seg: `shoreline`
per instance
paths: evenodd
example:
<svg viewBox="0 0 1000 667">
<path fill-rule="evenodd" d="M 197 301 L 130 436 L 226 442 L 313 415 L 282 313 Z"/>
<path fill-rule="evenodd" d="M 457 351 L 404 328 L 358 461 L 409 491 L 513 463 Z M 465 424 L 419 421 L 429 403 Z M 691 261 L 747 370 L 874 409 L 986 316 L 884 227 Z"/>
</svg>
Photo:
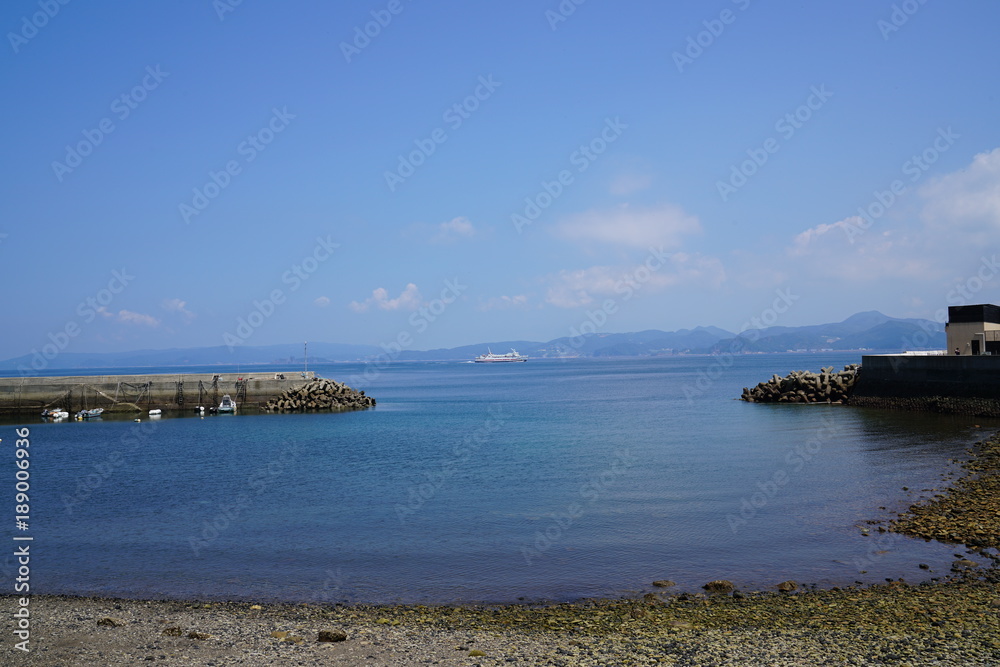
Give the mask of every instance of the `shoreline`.
<svg viewBox="0 0 1000 667">
<path fill-rule="evenodd" d="M 799 664 L 987 665 L 1000 663 L 1000 440 L 997 434 L 975 444 L 961 477 L 931 499 L 914 505 L 890 522 L 873 522 L 880 530 L 955 543 L 955 563 L 942 581 L 910 585 L 902 580 L 866 586 L 753 593 L 649 593 L 638 599 L 594 600 L 555 604 L 459 605 L 334 605 L 117 599 L 47 595 L 31 596 L 31 653 L 16 650 L 9 638 L 2 650 L 6 665 L 133 665 L 140 662 L 167 665 L 215 664 L 378 665 L 448 664 L 461 665 L 754 665 Z M 1 595 L 9 614 L 19 607 L 18 596 Z"/>
<path fill-rule="evenodd" d="M 1000 663 L 1000 568 L 964 569 L 947 582 L 911 586 L 903 582 L 840 589 L 752 594 L 741 597 L 721 594 L 666 597 L 650 594 L 639 600 L 590 600 L 571 604 L 478 606 L 403 606 L 256 604 L 245 602 L 154 601 L 33 595 L 31 654 L 4 647 L 11 664 L 37 665 L 76 664 L 133 665 L 143 661 L 158 664 L 270 664 L 409 665 L 427 663 L 466 665 L 654 665 L 852 664 L 983 665 Z M 4 607 L 13 609 L 15 598 L 3 595 Z"/>
</svg>

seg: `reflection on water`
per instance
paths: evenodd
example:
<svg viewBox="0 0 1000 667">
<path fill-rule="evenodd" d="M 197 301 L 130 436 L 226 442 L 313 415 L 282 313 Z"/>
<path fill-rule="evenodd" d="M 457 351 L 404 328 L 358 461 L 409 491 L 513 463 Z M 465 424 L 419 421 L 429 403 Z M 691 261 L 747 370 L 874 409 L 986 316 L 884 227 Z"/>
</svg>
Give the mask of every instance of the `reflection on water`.
<svg viewBox="0 0 1000 667">
<path fill-rule="evenodd" d="M 343 414 L 210 416 L 57 424 L 32 425 L 39 556 L 37 591 L 111 595 L 374 602 L 551 599 L 625 595 L 645 590 L 653 579 L 671 579 L 691 591 L 710 579 L 729 578 L 745 588 L 765 588 L 787 579 L 830 585 L 902 577 L 912 581 L 946 572 L 955 547 L 880 534 L 865 523 L 902 509 L 937 484 L 953 459 L 996 421 L 837 406 L 761 405 L 735 401 L 742 389 L 778 373 L 858 361 L 844 354 L 746 356 L 706 382 L 712 358 L 542 361 L 500 367 L 474 364 L 398 364 L 383 368 L 367 391 L 380 401 L 374 410 Z M 317 370 L 341 380 L 364 371 L 360 366 L 338 365 Z"/>
</svg>

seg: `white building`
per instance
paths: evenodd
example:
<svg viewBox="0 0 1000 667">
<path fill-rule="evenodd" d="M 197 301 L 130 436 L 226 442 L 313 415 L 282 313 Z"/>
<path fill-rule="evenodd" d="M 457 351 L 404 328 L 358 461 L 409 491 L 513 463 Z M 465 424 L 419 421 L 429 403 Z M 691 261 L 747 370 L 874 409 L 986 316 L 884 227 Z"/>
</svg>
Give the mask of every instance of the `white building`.
<svg viewBox="0 0 1000 667">
<path fill-rule="evenodd" d="M 1000 306 L 989 304 L 976 304 L 978 305 L 952 306 L 948 309 L 949 320 L 946 326 L 947 345 L 949 354 L 972 355 L 1000 355 Z"/>
</svg>

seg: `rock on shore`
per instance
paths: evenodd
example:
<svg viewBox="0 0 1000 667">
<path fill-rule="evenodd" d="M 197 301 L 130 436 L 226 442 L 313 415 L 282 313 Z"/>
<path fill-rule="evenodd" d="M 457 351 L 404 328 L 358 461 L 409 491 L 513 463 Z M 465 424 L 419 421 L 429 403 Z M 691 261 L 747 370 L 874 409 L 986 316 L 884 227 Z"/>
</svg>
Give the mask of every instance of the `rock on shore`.
<svg viewBox="0 0 1000 667">
<path fill-rule="evenodd" d="M 789 403 L 833 403 L 844 402 L 849 396 L 859 375 L 860 364 L 849 364 L 841 371 L 834 374 L 832 366 L 823 368 L 819 374 L 808 371 L 795 371 L 782 378 L 776 374 L 768 381 L 759 383 L 755 388 L 743 388 L 742 401 L 766 403 L 772 402 Z"/>
<path fill-rule="evenodd" d="M 960 543 L 979 549 L 989 547 L 1000 550 L 1000 433 L 976 444 L 972 452 L 972 458 L 963 464 L 965 474 L 951 487 L 926 502 L 915 503 L 901 517 L 889 523 L 889 530 L 912 536 L 952 543 Z"/>
<path fill-rule="evenodd" d="M 290 605 L 225 602 L 142 601 L 31 596 L 31 653 L 25 654 L 8 645 L 0 649 L 0 664 L 48 667 L 55 665 L 323 665 L 400 667 L 427 664 L 592 667 L 611 665 L 674 665 L 728 667 L 755 665 L 879 665 L 944 666 L 996 665 L 1000 659 L 1000 617 L 995 608 L 997 579 L 988 571 L 984 581 L 969 576 L 945 584 L 910 586 L 899 581 L 862 589 L 752 594 L 739 598 L 723 595 L 641 600 L 592 600 L 574 604 L 450 606 Z M 14 598 L 0 595 L 0 604 L 14 609 Z M 100 620 L 111 615 L 122 624 L 102 625 Z"/>
<path fill-rule="evenodd" d="M 263 405 L 262 410 L 270 412 L 298 412 L 318 410 L 347 410 L 362 409 L 375 406 L 376 402 L 374 398 L 366 395 L 364 391 L 357 391 L 346 385 L 332 380 L 317 378 L 296 389 L 290 389 Z"/>
</svg>

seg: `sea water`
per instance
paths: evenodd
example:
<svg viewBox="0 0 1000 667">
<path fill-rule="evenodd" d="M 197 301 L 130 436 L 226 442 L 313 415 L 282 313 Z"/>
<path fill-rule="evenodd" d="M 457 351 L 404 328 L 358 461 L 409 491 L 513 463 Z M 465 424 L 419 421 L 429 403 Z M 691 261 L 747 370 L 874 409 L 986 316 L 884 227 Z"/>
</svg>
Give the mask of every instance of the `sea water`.
<svg viewBox="0 0 1000 667">
<path fill-rule="evenodd" d="M 859 362 L 857 353 L 627 359 L 534 360 L 509 365 L 449 362 L 310 366 L 322 376 L 358 385 L 379 401 L 374 409 L 349 413 L 212 415 L 44 424 L 20 420 L 31 428 L 32 592 L 134 597 L 390 603 L 508 602 L 627 596 L 649 591 L 652 580 L 672 579 L 680 590 L 697 590 L 710 579 L 729 579 L 745 590 L 766 589 L 788 579 L 828 586 L 904 577 L 910 582 L 945 574 L 957 547 L 879 532 L 869 521 L 885 520 L 941 486 L 969 445 L 998 423 L 970 418 L 821 405 L 761 405 L 736 401 L 744 387 L 793 370 Z M 0 437 L 14 439 L 14 424 L 0 425 Z M 6 578 L 15 570 L 11 556 L 0 562 Z"/>
</svg>

